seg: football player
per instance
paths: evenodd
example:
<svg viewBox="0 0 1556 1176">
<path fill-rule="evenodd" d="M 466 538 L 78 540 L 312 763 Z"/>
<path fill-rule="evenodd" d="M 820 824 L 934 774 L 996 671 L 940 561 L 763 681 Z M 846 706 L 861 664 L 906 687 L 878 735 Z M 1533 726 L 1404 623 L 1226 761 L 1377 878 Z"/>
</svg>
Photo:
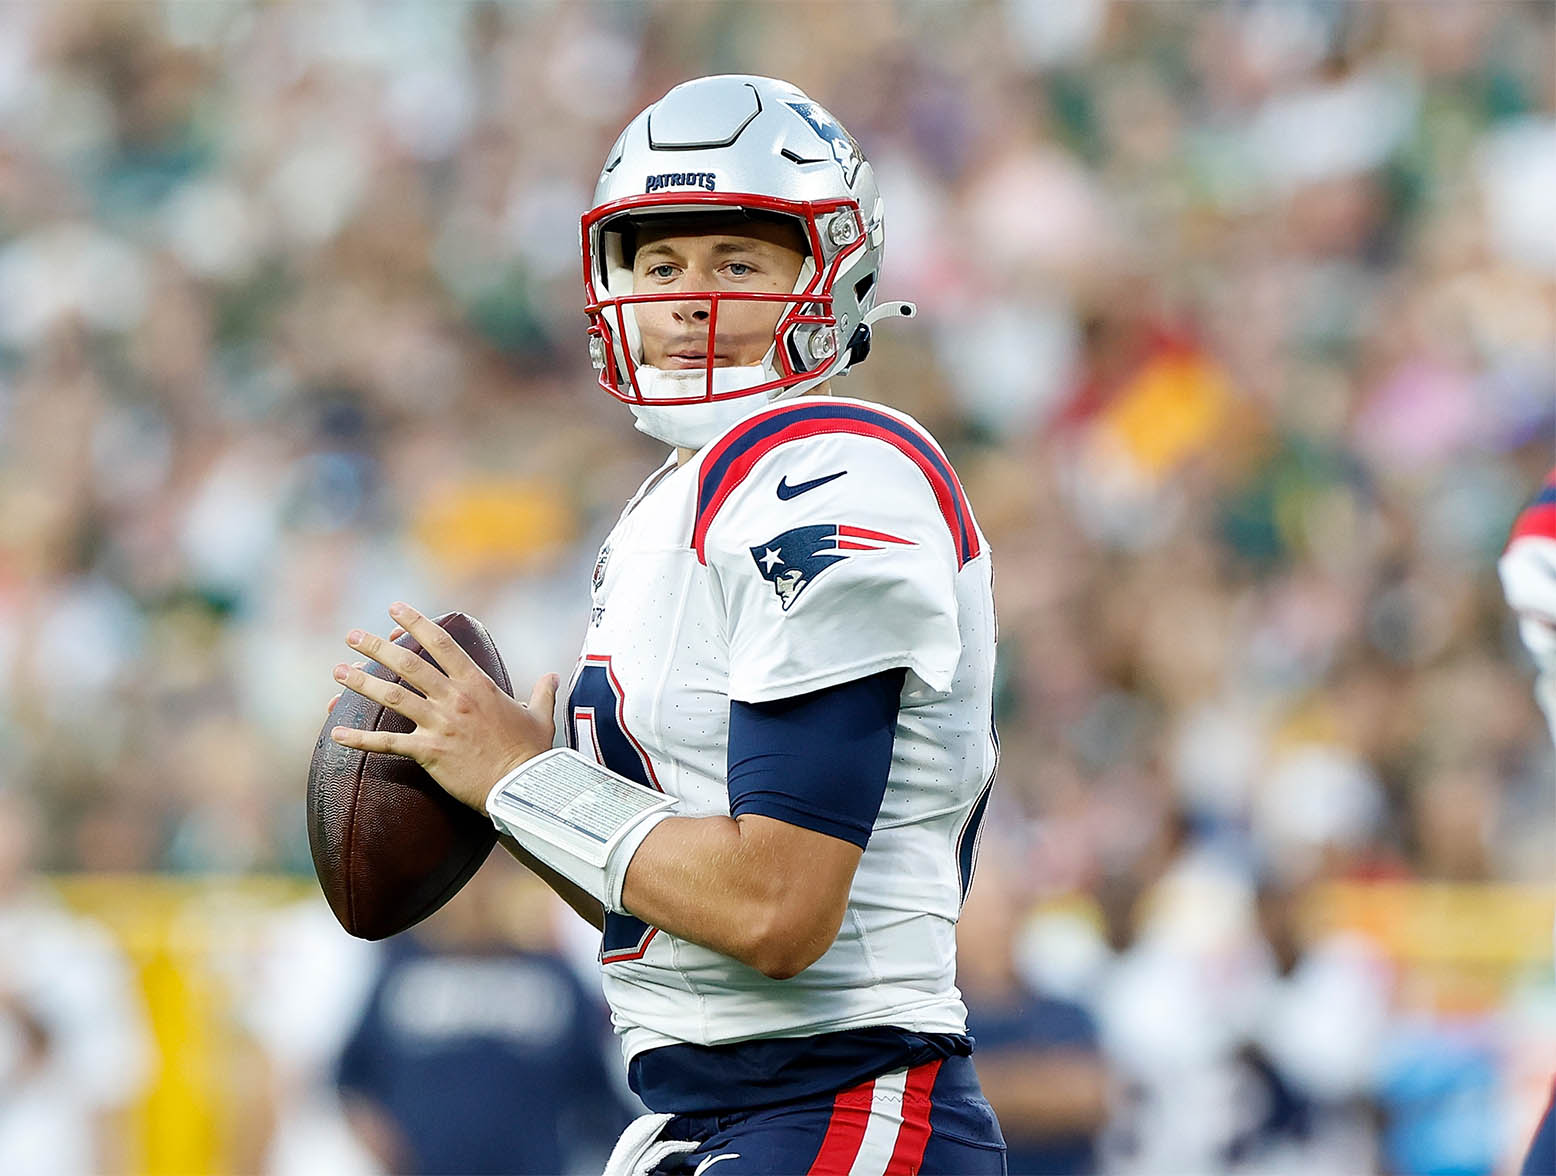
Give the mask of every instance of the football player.
<svg viewBox="0 0 1556 1176">
<path fill-rule="evenodd" d="M 1505 595 L 1518 618 L 1520 634 L 1537 667 L 1535 694 L 1556 739 L 1556 469 L 1552 469 L 1540 491 L 1518 516 L 1498 568 Z M 1521 1170 L 1524 1176 L 1553 1176 L 1556 1172 L 1556 1084 Z"/>
<path fill-rule="evenodd" d="M 970 882 L 998 750 L 991 720 L 995 630 L 989 551 L 951 464 L 927 432 L 902 412 L 833 395 L 832 381 L 868 356 L 873 323 L 914 309 L 876 300 L 885 226 L 873 171 L 855 141 L 828 112 L 790 84 L 754 76 L 717 76 L 680 84 L 633 120 L 611 149 L 581 229 L 591 353 L 600 384 L 672 451 L 627 504 L 594 566 L 592 611 L 566 699 L 566 750 L 552 752 L 554 676 L 539 682 L 525 707 L 504 696 L 426 616 L 400 604 L 390 614 L 432 653 L 447 675 L 381 638 L 354 630 L 347 643 L 406 678 L 415 694 L 338 665 L 337 679 L 416 722 L 411 735 L 333 729 L 345 746 L 414 756 L 454 796 L 491 814 L 507 846 L 602 931 L 603 981 L 634 1089 L 653 1112 L 622 1135 L 610 1173 L 1003 1173 L 1004 1140 L 975 1077 L 955 973 L 955 921 Z"/>
</svg>

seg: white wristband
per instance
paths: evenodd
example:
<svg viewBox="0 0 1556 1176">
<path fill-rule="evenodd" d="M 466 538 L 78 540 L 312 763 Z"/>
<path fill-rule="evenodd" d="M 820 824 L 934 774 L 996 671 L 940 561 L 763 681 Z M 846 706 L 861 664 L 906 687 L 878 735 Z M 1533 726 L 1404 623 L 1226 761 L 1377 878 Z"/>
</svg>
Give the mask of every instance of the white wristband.
<svg viewBox="0 0 1556 1176">
<path fill-rule="evenodd" d="M 661 809 L 647 813 L 625 833 L 620 842 L 611 848 L 605 871 L 603 905 L 607 911 L 624 914 L 628 913 L 623 904 L 623 893 L 628 866 L 643 842 L 659 823 L 674 814 L 670 809 Z"/>
<path fill-rule="evenodd" d="M 624 913 L 621 903 L 627 865 L 650 831 L 677 806 L 676 800 L 611 772 L 569 748 L 557 748 L 532 758 L 501 779 L 489 792 L 485 807 L 495 826 L 518 841 L 529 852 L 600 901 L 609 912 Z"/>
</svg>

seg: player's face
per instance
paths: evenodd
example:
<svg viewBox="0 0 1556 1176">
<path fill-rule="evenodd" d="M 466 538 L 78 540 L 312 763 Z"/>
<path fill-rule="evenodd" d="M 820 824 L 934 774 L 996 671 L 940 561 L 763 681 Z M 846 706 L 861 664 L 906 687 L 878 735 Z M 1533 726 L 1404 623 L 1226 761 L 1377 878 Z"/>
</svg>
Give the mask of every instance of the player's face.
<svg viewBox="0 0 1556 1176">
<path fill-rule="evenodd" d="M 798 227 L 761 222 L 715 231 L 668 229 L 643 234 L 634 257 L 634 294 L 684 294 L 689 297 L 636 304 L 635 313 L 643 344 L 643 363 L 665 370 L 701 368 L 706 366 L 712 302 L 692 296 L 713 291 L 791 293 L 805 259 L 804 238 Z M 776 324 L 791 305 L 783 301 L 720 300 L 713 348 L 715 368 L 758 364 L 772 345 Z"/>
</svg>

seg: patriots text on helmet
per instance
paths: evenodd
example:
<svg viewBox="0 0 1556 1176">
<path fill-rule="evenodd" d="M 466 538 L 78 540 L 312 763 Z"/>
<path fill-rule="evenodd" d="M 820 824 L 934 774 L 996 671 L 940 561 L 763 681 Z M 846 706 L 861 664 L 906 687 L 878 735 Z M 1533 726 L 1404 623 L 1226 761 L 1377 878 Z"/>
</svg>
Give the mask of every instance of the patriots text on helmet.
<svg viewBox="0 0 1556 1176">
<path fill-rule="evenodd" d="M 650 175 L 646 177 L 644 193 L 651 193 L 669 188 L 684 187 L 697 187 L 709 191 L 715 191 L 717 184 L 715 172 L 672 172 Z"/>
</svg>

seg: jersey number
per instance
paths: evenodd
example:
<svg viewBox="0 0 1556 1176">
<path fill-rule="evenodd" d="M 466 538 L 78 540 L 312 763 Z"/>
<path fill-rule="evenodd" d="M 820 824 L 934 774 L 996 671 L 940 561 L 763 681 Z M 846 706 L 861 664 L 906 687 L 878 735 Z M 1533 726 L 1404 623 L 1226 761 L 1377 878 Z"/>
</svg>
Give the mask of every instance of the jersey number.
<svg viewBox="0 0 1556 1176">
<path fill-rule="evenodd" d="M 587 655 L 577 674 L 568 701 L 568 745 L 614 772 L 644 786 L 660 789 L 650 758 L 624 724 L 624 696 L 608 655 Z M 605 916 L 601 955 L 602 963 L 614 963 L 640 959 L 657 930 L 632 916 L 607 912 Z"/>
</svg>

